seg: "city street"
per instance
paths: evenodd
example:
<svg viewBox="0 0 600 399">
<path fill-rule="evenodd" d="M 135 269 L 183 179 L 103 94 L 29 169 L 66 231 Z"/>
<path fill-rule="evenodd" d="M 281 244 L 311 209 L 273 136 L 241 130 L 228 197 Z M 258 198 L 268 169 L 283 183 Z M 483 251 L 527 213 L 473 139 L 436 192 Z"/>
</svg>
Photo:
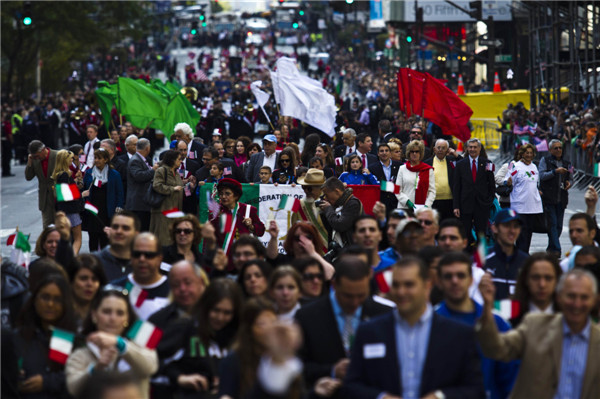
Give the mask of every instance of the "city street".
<svg viewBox="0 0 600 399">
<path fill-rule="evenodd" d="M 6 239 L 14 230 L 17 225 L 22 232 L 30 235 L 30 243 L 33 251 L 38 237 L 42 230 L 41 215 L 38 209 L 37 179 L 27 182 L 24 177 L 24 166 L 15 166 L 12 171 L 16 176 L 1 179 L 1 225 L 0 236 L 2 247 L 2 256 L 10 256 L 10 250 L 6 245 Z M 565 223 L 561 237 L 561 245 L 563 249 L 563 253 L 570 248 L 568 233 L 568 220 L 571 215 L 585 210 L 584 191 L 576 188 L 570 191 L 569 206 L 565 213 Z M 547 238 L 546 234 L 533 234 L 531 253 L 546 250 Z M 83 232 L 82 252 L 88 252 L 88 233 Z M 490 152 L 493 160 L 495 152 Z"/>
</svg>

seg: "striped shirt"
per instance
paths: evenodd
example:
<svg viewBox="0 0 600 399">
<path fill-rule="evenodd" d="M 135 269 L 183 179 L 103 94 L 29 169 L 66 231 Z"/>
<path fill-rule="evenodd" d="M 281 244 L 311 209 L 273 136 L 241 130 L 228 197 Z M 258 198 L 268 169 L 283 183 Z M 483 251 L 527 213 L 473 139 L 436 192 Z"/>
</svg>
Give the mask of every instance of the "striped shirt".
<svg viewBox="0 0 600 399">
<path fill-rule="evenodd" d="M 590 337 L 591 323 L 589 319 L 584 329 L 580 333 L 573 334 L 563 318 L 563 336 L 562 353 L 559 380 L 557 392 L 553 399 L 561 399 L 580 398 L 582 390 L 583 381 L 586 367 L 589 342 Z"/>
</svg>

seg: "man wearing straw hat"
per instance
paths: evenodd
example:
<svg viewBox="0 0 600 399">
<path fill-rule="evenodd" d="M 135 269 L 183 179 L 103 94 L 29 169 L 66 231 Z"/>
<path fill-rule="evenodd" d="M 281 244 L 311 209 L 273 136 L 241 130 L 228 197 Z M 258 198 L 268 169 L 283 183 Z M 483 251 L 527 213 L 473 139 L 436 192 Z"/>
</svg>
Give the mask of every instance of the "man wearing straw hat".
<svg viewBox="0 0 600 399">
<path fill-rule="evenodd" d="M 324 171 L 314 168 L 310 168 L 305 176 L 298 178 L 297 183 L 301 185 L 306 197 L 300 200 L 301 207 L 300 211 L 292 214 L 292 225 L 298 221 L 307 221 L 311 223 L 315 226 L 321 237 L 326 253 L 329 240 L 329 234 L 321 218 L 320 210 L 314 203 L 319 200 L 322 194 L 321 186 L 325 183 Z"/>
</svg>

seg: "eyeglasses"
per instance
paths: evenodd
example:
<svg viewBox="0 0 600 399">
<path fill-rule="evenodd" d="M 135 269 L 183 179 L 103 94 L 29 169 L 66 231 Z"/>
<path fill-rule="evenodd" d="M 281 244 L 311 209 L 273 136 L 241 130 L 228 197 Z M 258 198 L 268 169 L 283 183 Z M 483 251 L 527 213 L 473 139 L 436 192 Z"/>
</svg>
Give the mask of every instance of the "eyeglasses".
<svg viewBox="0 0 600 399">
<path fill-rule="evenodd" d="M 132 251 L 132 257 L 138 259 L 136 258 L 140 258 L 143 256 L 147 259 L 151 259 L 155 258 L 161 254 L 159 252 L 143 251 L 134 251 L 136 250 Z"/>
<path fill-rule="evenodd" d="M 463 272 L 459 272 L 457 273 L 445 273 L 441 276 L 443 280 L 449 281 L 453 279 L 455 277 L 459 279 L 459 280 L 463 280 L 467 278 L 467 273 Z"/>
<path fill-rule="evenodd" d="M 193 233 L 193 229 L 180 228 L 176 228 L 178 229 L 175 229 L 175 233 L 178 234 L 182 234 L 188 235 Z"/>
<path fill-rule="evenodd" d="M 423 224 L 427 226 L 429 226 L 433 224 L 433 221 L 429 220 L 420 220 L 419 218 L 419 222 L 423 225 Z"/>
<path fill-rule="evenodd" d="M 322 280 L 324 280 L 324 274 L 322 273 L 304 273 L 302 276 L 303 280 L 306 281 L 311 281 L 315 279 Z"/>
</svg>

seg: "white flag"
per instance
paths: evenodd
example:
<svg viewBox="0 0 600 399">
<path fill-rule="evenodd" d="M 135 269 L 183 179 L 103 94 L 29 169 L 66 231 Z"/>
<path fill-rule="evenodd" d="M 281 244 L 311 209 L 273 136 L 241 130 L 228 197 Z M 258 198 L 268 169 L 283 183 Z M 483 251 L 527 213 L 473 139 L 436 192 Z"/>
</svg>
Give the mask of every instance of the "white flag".
<svg viewBox="0 0 600 399">
<path fill-rule="evenodd" d="M 260 107 L 264 107 L 264 106 L 267 102 L 269 100 L 270 96 L 269 94 L 261 90 L 260 88 L 262 85 L 262 81 L 258 81 L 252 82 L 250 86 L 252 92 L 256 98 L 257 101 Z"/>
<path fill-rule="evenodd" d="M 287 116 L 291 116 L 315 127 L 333 137 L 335 133 L 335 122 L 336 110 L 334 97 L 323 89 L 321 85 L 318 81 L 309 78 L 300 74 L 296 65 L 295 60 L 283 56 L 276 61 L 277 71 L 271 73 L 273 88 L 276 100 L 279 103 L 281 114 Z"/>
</svg>

